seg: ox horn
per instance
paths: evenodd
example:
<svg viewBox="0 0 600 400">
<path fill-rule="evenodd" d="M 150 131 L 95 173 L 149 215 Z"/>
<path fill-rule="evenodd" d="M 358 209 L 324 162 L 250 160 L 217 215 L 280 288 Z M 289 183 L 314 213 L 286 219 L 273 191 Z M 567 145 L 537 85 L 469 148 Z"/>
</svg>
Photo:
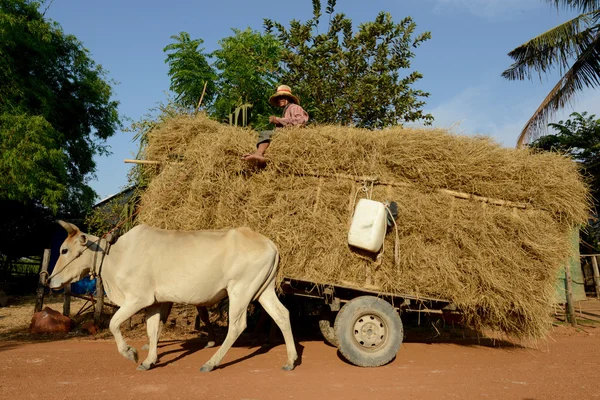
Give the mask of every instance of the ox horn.
<svg viewBox="0 0 600 400">
<path fill-rule="evenodd" d="M 67 231 L 69 236 L 73 236 L 77 233 L 78 229 L 76 226 L 70 223 L 60 220 L 56 221 Z"/>
</svg>

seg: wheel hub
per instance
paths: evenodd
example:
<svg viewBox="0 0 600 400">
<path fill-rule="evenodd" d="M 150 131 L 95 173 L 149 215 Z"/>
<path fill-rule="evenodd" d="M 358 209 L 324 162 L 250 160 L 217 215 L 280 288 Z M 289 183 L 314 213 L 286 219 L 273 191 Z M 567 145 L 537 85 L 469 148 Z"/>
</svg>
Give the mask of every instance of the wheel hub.
<svg viewBox="0 0 600 400">
<path fill-rule="evenodd" d="M 357 319 L 354 325 L 354 337 L 358 344 L 367 349 L 376 349 L 385 342 L 387 335 L 386 325 L 382 319 L 375 315 L 369 314 L 362 316 Z"/>
</svg>

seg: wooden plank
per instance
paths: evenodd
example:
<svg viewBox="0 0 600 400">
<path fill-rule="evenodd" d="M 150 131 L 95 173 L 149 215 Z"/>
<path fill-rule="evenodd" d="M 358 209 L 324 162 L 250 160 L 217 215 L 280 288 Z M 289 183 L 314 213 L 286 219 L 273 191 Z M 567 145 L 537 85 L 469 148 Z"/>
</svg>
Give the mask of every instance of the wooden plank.
<svg viewBox="0 0 600 400">
<path fill-rule="evenodd" d="M 39 281 L 36 295 L 37 295 L 34 309 L 34 313 L 41 311 L 43 307 L 43 303 L 45 288 L 47 282 L 50 257 L 50 249 L 45 249 L 43 255 L 42 265 L 41 267 Z"/>
</svg>

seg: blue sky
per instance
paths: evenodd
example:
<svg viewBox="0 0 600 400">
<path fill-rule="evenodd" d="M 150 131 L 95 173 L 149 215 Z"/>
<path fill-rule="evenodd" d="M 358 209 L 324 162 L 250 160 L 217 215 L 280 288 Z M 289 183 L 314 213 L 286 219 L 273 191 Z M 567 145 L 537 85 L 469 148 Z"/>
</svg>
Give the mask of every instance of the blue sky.
<svg viewBox="0 0 600 400">
<path fill-rule="evenodd" d="M 541 80 L 517 82 L 504 80 L 500 75 L 512 62 L 507 53 L 527 40 L 576 15 L 557 10 L 541 0 L 421 0 L 417 1 L 383 0 L 339 0 L 335 11 L 345 13 L 355 24 L 370 21 L 381 11 L 389 11 L 396 22 L 410 15 L 417 24 L 417 32 L 430 31 L 433 37 L 417 49 L 411 70 L 419 70 L 425 77 L 413 86 L 430 93 L 425 110 L 435 116 L 434 126 L 451 127 L 458 133 L 488 135 L 507 147 L 513 147 L 522 127 L 560 76 L 555 73 Z M 291 19 L 307 20 L 312 14 L 311 0 L 284 2 L 269 0 L 237 1 L 231 0 L 209 1 L 180 0 L 171 2 L 152 0 L 54 0 L 45 15 L 60 24 L 66 33 L 74 34 L 90 51 L 93 59 L 109 71 L 109 77 L 118 82 L 115 91 L 121 115 L 136 121 L 167 96 L 169 81 L 163 48 L 171 42 L 170 36 L 186 30 L 193 38 L 203 38 L 206 51 L 216 50 L 220 39 L 231 35 L 231 28 L 262 30 L 262 18 L 269 18 L 287 25 Z M 109 142 L 113 155 L 97 159 L 97 179 L 90 183 L 102 199 L 117 192 L 125 185 L 130 164 L 123 164 L 123 158 L 134 158 L 137 146 L 132 140 L 132 132 L 118 132 Z M 572 111 L 586 111 L 599 115 L 600 94 L 596 91 L 588 90 L 578 97 L 575 103 L 556 118 L 565 118 Z"/>
</svg>

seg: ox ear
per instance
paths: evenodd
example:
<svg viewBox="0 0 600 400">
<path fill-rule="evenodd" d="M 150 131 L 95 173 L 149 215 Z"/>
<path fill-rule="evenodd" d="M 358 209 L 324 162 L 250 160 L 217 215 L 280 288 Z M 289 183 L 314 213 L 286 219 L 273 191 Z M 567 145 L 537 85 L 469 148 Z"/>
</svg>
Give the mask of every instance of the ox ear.
<svg viewBox="0 0 600 400">
<path fill-rule="evenodd" d="M 73 224 L 60 220 L 56 221 L 68 232 L 69 237 L 71 237 L 75 235 L 79 232 L 79 229 Z"/>
<path fill-rule="evenodd" d="M 81 234 L 79 237 L 80 242 L 82 246 L 85 246 L 86 245 L 88 240 L 86 235 L 85 234 Z"/>
</svg>

